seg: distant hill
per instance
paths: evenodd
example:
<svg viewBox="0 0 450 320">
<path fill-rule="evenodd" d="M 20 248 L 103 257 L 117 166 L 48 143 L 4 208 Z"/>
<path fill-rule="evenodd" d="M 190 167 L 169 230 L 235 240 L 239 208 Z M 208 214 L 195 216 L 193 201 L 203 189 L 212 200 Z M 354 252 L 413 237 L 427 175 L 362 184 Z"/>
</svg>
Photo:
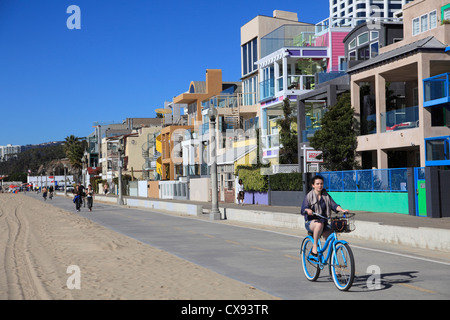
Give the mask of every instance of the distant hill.
<svg viewBox="0 0 450 320">
<path fill-rule="evenodd" d="M 22 146 L 22 152 L 17 154 L 17 158 L 10 159 L 6 161 L 0 162 L 0 175 L 8 175 L 8 178 L 4 181 L 26 181 L 28 170 L 31 170 L 31 175 L 37 175 L 44 171 L 50 173 L 50 167 L 54 167 L 55 160 L 66 158 L 63 148 L 63 141 L 57 141 L 55 142 L 49 142 L 33 145 Z"/>
</svg>

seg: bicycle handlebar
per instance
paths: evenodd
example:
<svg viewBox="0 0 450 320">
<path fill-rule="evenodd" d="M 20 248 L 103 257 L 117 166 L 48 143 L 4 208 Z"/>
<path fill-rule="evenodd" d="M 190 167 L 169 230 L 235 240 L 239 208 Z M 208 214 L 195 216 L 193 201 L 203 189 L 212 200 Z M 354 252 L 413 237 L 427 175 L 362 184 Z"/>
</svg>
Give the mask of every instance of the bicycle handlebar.
<svg viewBox="0 0 450 320">
<path fill-rule="evenodd" d="M 332 218 L 337 218 L 335 217 L 342 218 L 349 218 L 355 215 L 354 214 L 354 213 L 347 212 L 343 211 L 340 211 L 338 212 L 343 214 L 342 216 L 338 215 L 334 216 L 333 215 L 329 217 L 326 217 L 314 212 L 312 213 L 313 215 L 326 220 L 330 220 Z M 306 214 L 306 211 L 305 212 Z"/>
</svg>

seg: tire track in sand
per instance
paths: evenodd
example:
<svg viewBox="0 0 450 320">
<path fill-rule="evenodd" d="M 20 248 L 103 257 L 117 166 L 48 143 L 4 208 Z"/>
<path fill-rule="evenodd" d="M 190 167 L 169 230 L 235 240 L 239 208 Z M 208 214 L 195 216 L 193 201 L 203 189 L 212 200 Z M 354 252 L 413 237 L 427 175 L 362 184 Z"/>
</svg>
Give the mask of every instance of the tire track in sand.
<svg viewBox="0 0 450 320">
<path fill-rule="evenodd" d="M 25 216 L 21 213 L 22 204 L 13 201 L 14 205 L 13 207 L 7 205 L 3 207 L 1 217 L 5 219 L 7 230 L 7 241 L 4 259 L 5 272 L 8 290 L 7 298 L 14 300 L 46 300 L 50 299 L 48 294 L 38 276 L 34 265 L 32 262 L 28 248 L 30 230 L 28 221 Z"/>
</svg>

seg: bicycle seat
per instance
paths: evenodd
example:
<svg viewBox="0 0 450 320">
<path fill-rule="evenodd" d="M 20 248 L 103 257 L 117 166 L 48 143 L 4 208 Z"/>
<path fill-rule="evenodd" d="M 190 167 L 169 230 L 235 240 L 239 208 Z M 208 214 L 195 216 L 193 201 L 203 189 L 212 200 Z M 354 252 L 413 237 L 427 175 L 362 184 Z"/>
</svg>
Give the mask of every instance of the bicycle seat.
<svg viewBox="0 0 450 320">
<path fill-rule="evenodd" d="M 311 236 L 313 236 L 313 232 L 309 231 L 308 230 L 308 235 Z"/>
</svg>

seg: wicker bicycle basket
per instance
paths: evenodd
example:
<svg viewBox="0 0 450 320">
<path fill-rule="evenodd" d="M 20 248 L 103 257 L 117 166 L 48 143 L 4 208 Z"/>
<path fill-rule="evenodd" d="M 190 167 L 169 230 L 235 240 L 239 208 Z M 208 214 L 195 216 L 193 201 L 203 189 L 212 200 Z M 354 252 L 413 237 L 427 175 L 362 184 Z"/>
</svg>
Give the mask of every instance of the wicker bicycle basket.
<svg viewBox="0 0 450 320">
<path fill-rule="evenodd" d="M 338 212 L 339 213 L 332 214 L 330 220 L 330 225 L 333 231 L 337 233 L 347 233 L 351 232 L 355 230 L 355 217 L 354 219 L 355 214 L 354 213 L 350 213 Z"/>
</svg>

